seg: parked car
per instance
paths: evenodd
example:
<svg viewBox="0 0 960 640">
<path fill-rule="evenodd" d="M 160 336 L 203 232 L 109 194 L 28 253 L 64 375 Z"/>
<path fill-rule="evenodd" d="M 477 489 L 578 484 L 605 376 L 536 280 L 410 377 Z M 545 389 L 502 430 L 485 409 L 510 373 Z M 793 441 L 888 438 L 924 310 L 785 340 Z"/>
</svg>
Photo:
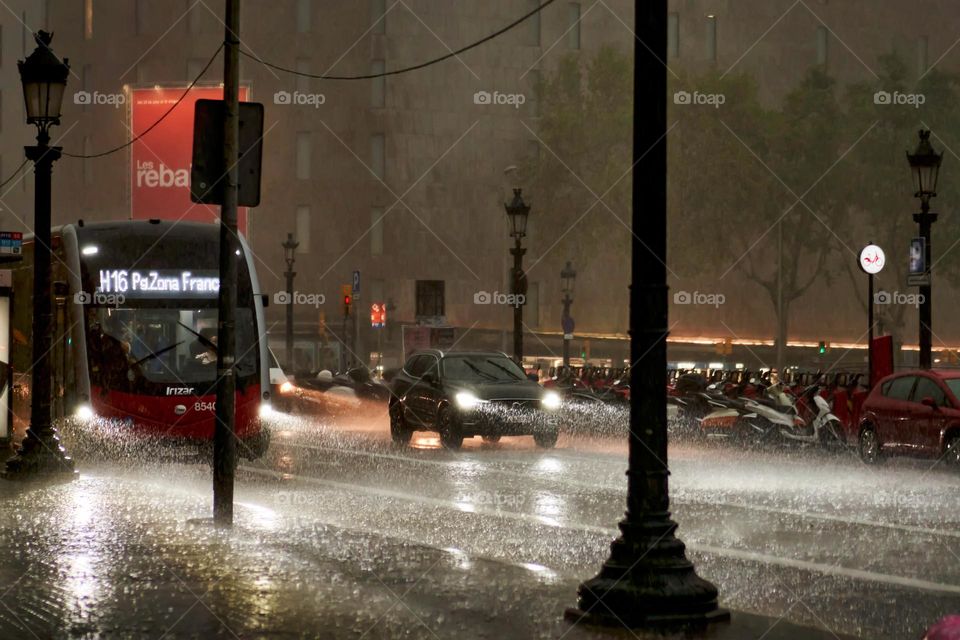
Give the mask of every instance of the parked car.
<svg viewBox="0 0 960 640">
<path fill-rule="evenodd" d="M 943 457 L 952 464 L 960 466 L 960 371 L 930 370 L 903 371 L 883 378 L 870 392 L 863 404 L 857 429 L 848 435 L 848 441 L 855 438 L 861 458 L 868 463 L 878 462 L 885 454 L 900 454 L 922 456 Z"/>
<path fill-rule="evenodd" d="M 445 352 L 437 350 L 423 350 L 413 354 L 391 381 L 391 395 L 389 409 L 391 436 L 396 443 L 408 443 L 414 430 L 438 431 L 442 445 L 453 450 L 460 447 L 464 438 L 480 436 L 489 441 L 498 441 L 501 436 L 532 435 L 538 447 L 550 448 L 556 444 L 559 432 L 555 413 L 561 403 L 559 394 L 543 388 L 537 383 L 527 378 L 522 368 L 502 352 Z"/>
</svg>

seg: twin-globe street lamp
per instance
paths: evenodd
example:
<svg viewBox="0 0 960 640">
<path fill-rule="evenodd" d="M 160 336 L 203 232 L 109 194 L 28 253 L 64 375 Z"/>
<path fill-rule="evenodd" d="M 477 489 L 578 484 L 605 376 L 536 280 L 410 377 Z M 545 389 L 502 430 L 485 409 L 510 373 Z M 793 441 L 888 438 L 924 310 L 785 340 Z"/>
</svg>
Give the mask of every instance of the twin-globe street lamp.
<svg viewBox="0 0 960 640">
<path fill-rule="evenodd" d="M 512 292 L 514 296 L 514 326 L 513 330 L 514 346 L 514 358 L 522 367 L 523 355 L 523 311 L 524 297 L 527 292 L 527 280 L 522 268 L 522 258 L 526 251 L 522 246 L 522 239 L 526 234 L 527 223 L 530 207 L 523 202 L 521 188 L 513 188 L 514 197 L 512 201 L 503 205 L 511 222 L 511 236 L 515 241 L 515 246 L 509 250 L 514 259 L 514 263 L 511 276 L 512 286 Z"/>
<path fill-rule="evenodd" d="M 295 250 L 299 247 L 299 242 L 295 240 L 292 233 L 288 233 L 287 238 L 282 244 L 284 251 L 286 266 L 286 270 L 284 274 L 286 278 L 286 290 L 287 296 L 285 349 L 286 347 L 286 366 L 288 372 L 293 372 L 294 363 L 293 328 L 294 291 L 293 286 L 294 278 L 296 274 L 293 270 L 295 259 Z"/>
<path fill-rule="evenodd" d="M 931 281 L 931 228 L 938 216 L 930 211 L 930 199 L 936 196 L 936 189 L 942 154 L 937 154 L 930 143 L 930 131 L 920 129 L 919 134 L 919 143 L 913 154 L 906 153 L 913 174 L 916 189 L 915 196 L 921 200 L 921 212 L 913 215 L 914 221 L 918 223 L 920 235 L 923 239 L 924 249 L 924 271 L 919 289 L 921 298 L 919 312 L 919 366 L 923 369 L 930 369 L 932 365 L 932 312 Z"/>
<path fill-rule="evenodd" d="M 573 295 L 575 280 L 577 274 L 570 261 L 568 260 L 564 269 L 560 271 L 563 309 L 561 324 L 563 332 L 563 349 L 562 353 L 564 370 L 568 370 L 570 365 L 570 342 L 572 341 L 573 327 L 573 319 L 570 314 L 570 310 L 573 300 Z"/>
<path fill-rule="evenodd" d="M 49 127 L 60 124 L 61 107 L 69 70 L 68 61 L 55 56 L 50 48 L 52 34 L 40 30 L 35 36 L 37 47 L 26 60 L 18 63 L 23 89 L 28 123 L 37 126 L 37 145 L 25 147 L 26 157 L 34 163 L 35 181 L 34 258 L 31 398 L 30 426 L 16 455 L 8 461 L 3 476 L 8 479 L 26 479 L 40 476 L 68 480 L 75 477 L 73 461 L 67 456 L 52 425 L 51 414 L 52 385 L 51 378 L 52 307 L 51 302 L 51 188 L 52 163 L 61 157 L 61 147 L 50 147 Z"/>
</svg>

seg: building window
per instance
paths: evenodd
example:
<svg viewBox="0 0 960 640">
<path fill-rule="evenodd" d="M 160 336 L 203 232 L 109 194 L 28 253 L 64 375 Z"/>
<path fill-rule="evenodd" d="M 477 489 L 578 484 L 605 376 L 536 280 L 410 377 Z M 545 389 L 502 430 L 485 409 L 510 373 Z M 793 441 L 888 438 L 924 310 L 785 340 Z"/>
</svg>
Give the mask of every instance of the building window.
<svg viewBox="0 0 960 640">
<path fill-rule="evenodd" d="M 371 106 L 376 108 L 385 106 L 385 86 L 386 78 L 382 76 L 371 79 Z M 385 70 L 385 60 L 373 60 L 371 63 L 371 74 L 382 74 Z"/>
<path fill-rule="evenodd" d="M 828 56 L 828 32 L 825 26 L 821 26 L 817 28 L 816 35 L 816 64 L 821 65 L 826 65 Z"/>
<path fill-rule="evenodd" d="M 922 76 L 927 73 L 929 67 L 928 52 L 928 47 L 929 41 L 927 36 L 919 36 L 917 43 L 917 53 L 918 75 Z"/>
<path fill-rule="evenodd" d="M 384 34 L 385 32 L 386 21 L 385 12 L 386 14 L 385 0 L 371 0 L 371 23 L 372 27 L 371 32 L 375 34 Z"/>
<path fill-rule="evenodd" d="M 82 174 L 83 184 L 88 186 L 93 184 L 93 169 L 94 161 L 88 158 L 82 160 Z M 88 135 L 83 138 L 83 155 L 90 155 L 92 152 L 92 144 L 91 139 Z"/>
<path fill-rule="evenodd" d="M 444 316 L 445 312 L 444 301 L 445 282 L 441 280 L 416 280 L 416 317 Z"/>
<path fill-rule="evenodd" d="M 679 13 L 670 13 L 668 16 L 668 59 L 675 59 L 679 57 Z"/>
<path fill-rule="evenodd" d="M 135 33 L 139 35 L 140 34 L 147 33 L 147 26 L 149 23 L 147 12 L 148 5 L 147 0 L 136 0 L 134 7 L 134 21 Z"/>
<path fill-rule="evenodd" d="M 310 207 L 306 205 L 297 206 L 296 217 L 296 229 L 295 238 L 298 243 L 296 251 L 299 254 L 305 254 L 310 252 L 310 238 L 311 222 Z"/>
<path fill-rule="evenodd" d="M 371 136 L 371 170 L 381 181 L 385 181 L 385 138 L 384 134 L 375 134 Z"/>
<path fill-rule="evenodd" d="M 539 283 L 529 282 L 528 284 L 524 307 L 524 324 L 531 329 L 540 327 L 539 307 Z"/>
<path fill-rule="evenodd" d="M 540 114 L 540 107 L 539 98 L 541 79 L 541 74 L 539 70 L 531 70 L 527 75 L 528 79 L 527 102 L 530 115 L 537 118 Z"/>
<path fill-rule="evenodd" d="M 307 33 L 311 31 L 312 24 L 311 0 L 297 0 L 296 29 L 298 33 Z"/>
<path fill-rule="evenodd" d="M 708 15 L 706 21 L 706 32 L 705 36 L 706 46 L 706 59 L 711 62 L 717 62 L 717 18 L 713 15 Z"/>
<path fill-rule="evenodd" d="M 376 256 L 382 255 L 383 251 L 383 221 L 384 213 L 381 207 L 376 207 L 371 210 L 371 219 L 369 237 L 370 235 L 370 249 L 371 255 Z"/>
<path fill-rule="evenodd" d="M 188 33 L 193 34 L 198 34 L 201 30 L 201 21 L 202 17 L 200 12 L 204 9 L 197 4 L 192 2 L 192 0 L 187 0 L 188 9 L 187 24 Z"/>
<path fill-rule="evenodd" d="M 208 61 L 204 59 L 192 58 L 187 60 L 187 66 L 186 77 L 188 82 L 190 82 L 197 78 L 203 70 Z"/>
<path fill-rule="evenodd" d="M 311 91 L 311 78 L 299 74 L 296 78 L 296 91 L 302 94 L 309 94 Z M 310 59 L 306 58 L 297 58 L 295 62 L 295 68 L 298 73 L 309 73 L 311 64 Z"/>
<path fill-rule="evenodd" d="M 84 64 L 80 71 L 81 76 L 80 78 L 82 89 L 85 93 L 90 94 L 91 92 L 92 78 L 92 65 L 88 64 Z M 82 111 L 87 111 L 91 101 L 85 101 L 81 108 Z"/>
<path fill-rule="evenodd" d="M 527 140 L 527 156 L 529 161 L 535 163 L 539 162 L 541 158 L 541 146 L 539 140 L 535 139 Z"/>
<path fill-rule="evenodd" d="M 538 11 L 526 21 L 526 28 L 524 32 L 526 45 L 539 47 L 541 43 L 541 21 L 540 14 Z M 541 4 L 541 0 L 527 0 L 527 7 L 528 11 L 534 10 Z"/>
<path fill-rule="evenodd" d="M 309 132 L 298 132 L 296 136 L 296 175 L 298 180 L 307 180 L 310 178 L 311 164 L 311 141 Z"/>
<path fill-rule="evenodd" d="M 574 50 L 579 50 L 581 45 L 580 43 L 581 31 L 580 27 L 581 15 L 581 7 L 579 3 L 570 3 L 568 6 L 568 30 L 566 34 L 568 48 Z"/>
<path fill-rule="evenodd" d="M 83 26 L 84 30 L 84 38 L 88 40 L 92 39 L 93 35 L 93 17 L 94 5 L 93 7 L 94 0 L 84 0 L 84 22 Z"/>
<path fill-rule="evenodd" d="M 369 284 L 370 298 L 370 303 L 382 303 L 385 301 L 384 296 L 384 279 L 371 279 Z"/>
</svg>

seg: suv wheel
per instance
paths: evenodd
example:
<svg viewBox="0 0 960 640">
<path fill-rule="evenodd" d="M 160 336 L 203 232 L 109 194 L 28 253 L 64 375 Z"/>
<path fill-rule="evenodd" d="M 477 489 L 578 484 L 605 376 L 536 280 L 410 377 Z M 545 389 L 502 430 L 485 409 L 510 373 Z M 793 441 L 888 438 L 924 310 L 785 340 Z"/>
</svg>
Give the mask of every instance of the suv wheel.
<svg viewBox="0 0 960 640">
<path fill-rule="evenodd" d="M 559 435 L 559 431 L 556 429 L 553 429 L 535 433 L 533 437 L 536 445 L 542 448 L 552 448 L 556 445 Z"/>
<path fill-rule="evenodd" d="M 412 430 L 408 428 L 405 422 L 403 414 L 403 408 L 400 401 L 396 401 L 389 407 L 390 430 L 391 437 L 394 443 L 402 445 L 410 442 L 412 435 Z"/>
<path fill-rule="evenodd" d="M 859 438 L 859 453 L 862 460 L 868 464 L 875 464 L 879 462 L 881 458 L 880 449 L 880 442 L 872 426 L 866 426 L 861 432 Z"/>
<path fill-rule="evenodd" d="M 441 443 L 445 448 L 454 450 L 459 449 L 462 444 L 464 438 L 459 423 L 458 418 L 449 406 L 444 406 L 439 411 L 437 423 Z"/>
<path fill-rule="evenodd" d="M 947 463 L 948 464 L 955 467 L 960 467 L 960 435 L 951 435 L 947 442 L 944 458 Z"/>
</svg>

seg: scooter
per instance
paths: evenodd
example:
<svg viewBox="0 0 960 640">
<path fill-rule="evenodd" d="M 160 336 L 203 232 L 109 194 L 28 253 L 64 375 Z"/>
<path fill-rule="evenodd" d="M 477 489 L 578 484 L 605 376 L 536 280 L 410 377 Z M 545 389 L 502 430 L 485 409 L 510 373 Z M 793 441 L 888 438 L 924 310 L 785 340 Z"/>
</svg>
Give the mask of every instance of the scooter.
<svg viewBox="0 0 960 640">
<path fill-rule="evenodd" d="M 835 444 L 842 444 L 844 440 L 842 422 L 833 412 L 828 401 L 820 393 L 822 384 L 814 384 L 802 393 L 801 411 L 809 416 L 807 420 L 800 418 L 800 423 L 794 428 L 781 429 L 781 435 L 791 440 L 812 444 L 830 445 Z"/>
</svg>

